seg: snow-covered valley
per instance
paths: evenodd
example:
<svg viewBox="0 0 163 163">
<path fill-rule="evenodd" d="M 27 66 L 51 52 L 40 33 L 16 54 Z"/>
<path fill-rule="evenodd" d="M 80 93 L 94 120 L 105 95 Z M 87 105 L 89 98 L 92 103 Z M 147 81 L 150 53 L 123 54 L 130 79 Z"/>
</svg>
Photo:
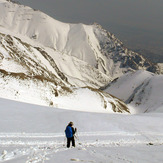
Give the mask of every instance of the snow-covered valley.
<svg viewBox="0 0 163 163">
<path fill-rule="evenodd" d="M 0 99 L 0 154 L 0 162 L 12 162 L 16 163 L 29 162 L 27 163 L 46 162 L 56 163 L 65 162 L 101 162 L 105 163 L 112 162 L 156 162 L 161 163 L 163 159 L 162 153 L 163 151 L 163 113 L 151 113 L 136 115 L 108 114 L 104 113 L 98 113 L 75 111 L 45 107 L 41 106 Z M 76 141 L 76 148 L 67 149 L 65 145 L 66 143 L 64 132 L 66 126 L 69 121 L 73 121 L 75 126 L 78 129 Z"/>
</svg>

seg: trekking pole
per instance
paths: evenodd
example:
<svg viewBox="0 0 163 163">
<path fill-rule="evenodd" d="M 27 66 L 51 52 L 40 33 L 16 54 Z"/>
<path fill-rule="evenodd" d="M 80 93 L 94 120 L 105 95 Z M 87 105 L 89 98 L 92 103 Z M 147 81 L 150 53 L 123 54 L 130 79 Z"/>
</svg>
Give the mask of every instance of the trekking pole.
<svg viewBox="0 0 163 163">
<path fill-rule="evenodd" d="M 81 145 L 82 143 L 80 141 L 77 130 L 76 133 L 75 137 L 78 141 L 78 144 Z"/>
<path fill-rule="evenodd" d="M 64 142 L 63 146 L 67 146 L 65 145 L 66 143 L 66 137 L 64 135 Z"/>
</svg>

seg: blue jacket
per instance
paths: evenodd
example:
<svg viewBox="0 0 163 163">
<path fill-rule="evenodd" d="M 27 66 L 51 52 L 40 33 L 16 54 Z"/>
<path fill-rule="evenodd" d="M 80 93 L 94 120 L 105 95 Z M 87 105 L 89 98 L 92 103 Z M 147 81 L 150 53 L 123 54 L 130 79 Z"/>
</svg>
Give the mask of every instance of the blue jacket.
<svg viewBox="0 0 163 163">
<path fill-rule="evenodd" d="M 65 132 L 67 138 L 72 138 L 74 133 L 73 134 L 73 130 L 71 126 L 67 126 Z"/>
</svg>

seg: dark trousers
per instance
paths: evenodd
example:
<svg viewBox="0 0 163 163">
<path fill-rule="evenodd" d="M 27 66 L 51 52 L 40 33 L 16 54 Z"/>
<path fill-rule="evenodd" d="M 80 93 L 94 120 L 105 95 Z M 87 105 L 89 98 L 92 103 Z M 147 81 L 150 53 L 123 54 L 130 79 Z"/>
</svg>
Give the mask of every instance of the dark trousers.
<svg viewBox="0 0 163 163">
<path fill-rule="evenodd" d="M 74 137 L 70 138 L 67 138 L 67 148 L 71 147 L 70 146 L 70 142 L 72 142 L 72 146 L 75 147 L 75 141 Z"/>
</svg>

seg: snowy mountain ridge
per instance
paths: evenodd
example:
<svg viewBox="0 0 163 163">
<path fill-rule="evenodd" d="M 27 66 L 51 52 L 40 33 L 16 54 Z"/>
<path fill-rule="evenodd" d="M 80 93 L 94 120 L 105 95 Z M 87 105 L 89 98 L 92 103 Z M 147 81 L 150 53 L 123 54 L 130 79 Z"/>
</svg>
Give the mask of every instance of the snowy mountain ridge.
<svg viewBox="0 0 163 163">
<path fill-rule="evenodd" d="M 76 24 L 68 24 L 60 22 L 39 11 L 35 11 L 31 8 L 20 5 L 14 4 L 10 2 L 1 1 L 0 10 L 0 23 L 2 27 L 9 30 L 27 37 L 33 40 L 42 44 L 43 46 L 52 48 L 64 54 L 70 55 L 75 57 L 87 63 L 101 72 L 109 76 L 114 79 L 114 78 L 118 77 L 126 72 L 135 70 L 139 69 L 143 69 L 148 70 L 154 72 L 158 72 L 158 66 L 151 63 L 140 55 L 129 50 L 123 46 L 122 42 L 117 39 L 114 35 L 110 33 L 105 30 L 100 26 L 96 24 L 92 25 Z"/>
<path fill-rule="evenodd" d="M 49 106 L 58 107 L 73 110 L 80 110 L 82 107 L 82 111 L 99 112 L 129 112 L 129 110 L 125 104 L 121 101 L 107 94 L 96 89 L 93 89 L 87 86 L 92 86 L 91 84 L 76 80 L 76 82 L 81 84 L 84 83 L 85 88 L 75 88 L 68 82 L 71 78 L 60 71 L 55 61 L 56 58 L 53 58 L 46 52 L 42 49 L 38 47 L 34 47 L 29 44 L 23 42 L 18 38 L 10 36 L 11 35 L 0 34 L 0 56 L 1 60 L 0 65 L 0 95 L 1 97 L 35 104 Z M 72 56 L 71 58 L 67 56 L 71 65 L 73 71 L 75 71 L 75 66 L 73 66 L 74 62 Z M 58 61 L 67 59 L 66 58 L 60 58 L 57 52 L 55 55 L 53 50 L 53 56 L 58 56 Z M 103 81 L 99 78 L 93 84 L 100 83 Z M 92 70 L 92 76 L 97 72 Z M 88 103 L 88 98 L 89 100 L 89 106 Z M 94 77 L 92 80 L 96 78 Z"/>
<path fill-rule="evenodd" d="M 127 72 L 132 72 L 139 69 L 148 70 L 159 74 L 159 67 L 138 54 L 131 51 L 124 47 L 122 42 L 113 35 L 105 30 L 98 24 L 89 25 L 79 24 L 68 24 L 60 22 L 39 11 L 34 10 L 28 7 L 14 3 L 10 1 L 0 0 L 0 58 L 1 92 L 0 96 L 16 100 L 38 104 L 74 109 L 79 109 L 79 104 L 83 104 L 83 110 L 88 111 L 100 111 L 99 108 L 103 109 L 103 111 L 116 112 L 130 112 L 126 105 L 120 100 L 110 95 L 100 91 L 98 89 L 107 85 L 111 81 Z M 88 97 L 92 103 L 88 108 L 85 103 L 89 102 Z M 84 97 L 84 92 L 86 93 L 86 97 L 82 98 L 81 93 Z M 79 99 L 81 97 L 81 102 Z"/>
</svg>

